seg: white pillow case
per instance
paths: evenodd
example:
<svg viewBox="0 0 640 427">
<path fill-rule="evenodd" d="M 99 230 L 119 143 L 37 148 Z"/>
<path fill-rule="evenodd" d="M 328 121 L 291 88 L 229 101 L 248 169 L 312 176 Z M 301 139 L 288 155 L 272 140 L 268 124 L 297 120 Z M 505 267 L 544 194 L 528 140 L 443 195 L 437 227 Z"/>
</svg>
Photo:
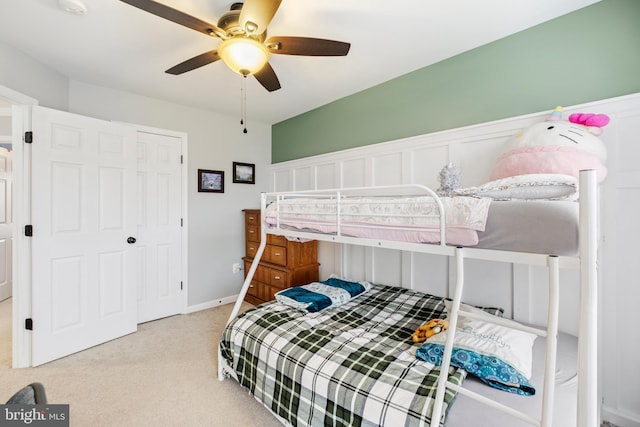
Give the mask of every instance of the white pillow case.
<svg viewBox="0 0 640 427">
<path fill-rule="evenodd" d="M 460 317 L 454 339 L 454 347 L 468 350 L 483 355 L 497 357 L 515 368 L 527 379 L 531 379 L 532 361 L 532 348 L 537 335 L 530 333 L 495 324 L 491 322 Z M 444 346 L 448 335 L 448 330 L 430 337 L 427 342 Z M 515 325 L 517 322 L 502 319 Z"/>
</svg>

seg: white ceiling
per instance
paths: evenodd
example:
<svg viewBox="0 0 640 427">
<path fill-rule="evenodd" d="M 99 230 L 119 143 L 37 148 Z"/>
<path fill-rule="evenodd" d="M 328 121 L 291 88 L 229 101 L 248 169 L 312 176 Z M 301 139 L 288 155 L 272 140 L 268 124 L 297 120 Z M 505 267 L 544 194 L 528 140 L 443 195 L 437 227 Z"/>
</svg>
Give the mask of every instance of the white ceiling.
<svg viewBox="0 0 640 427">
<path fill-rule="evenodd" d="M 292 35 L 332 39 L 352 43 L 347 57 L 311 57 L 272 55 L 270 61 L 282 85 L 280 90 L 269 93 L 252 78 L 247 81 L 247 113 L 252 120 L 275 123 L 399 76 L 594 3 L 598 0 L 537 0 L 533 1 L 487 0 L 284 0 L 268 28 L 269 36 Z M 0 5 L 0 40 L 20 50 L 74 80 L 233 115 L 240 115 L 240 76 L 232 72 L 220 61 L 178 76 L 165 74 L 164 70 L 194 56 L 213 49 L 219 44 L 218 40 L 135 8 L 118 0 L 82 0 L 88 9 L 84 17 L 63 12 L 58 6 L 58 0 L 1 0 Z M 213 24 L 229 9 L 233 0 L 160 0 L 165 4 Z"/>
</svg>

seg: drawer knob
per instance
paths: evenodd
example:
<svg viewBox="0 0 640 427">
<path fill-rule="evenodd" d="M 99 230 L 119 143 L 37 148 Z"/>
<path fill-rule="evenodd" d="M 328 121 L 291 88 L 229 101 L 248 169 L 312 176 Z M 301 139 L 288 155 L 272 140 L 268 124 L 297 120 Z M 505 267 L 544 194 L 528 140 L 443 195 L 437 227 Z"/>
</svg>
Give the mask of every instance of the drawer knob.
<svg viewBox="0 0 640 427">
<path fill-rule="evenodd" d="M 275 256 L 281 256 L 281 253 L 279 252 L 275 252 Z"/>
<path fill-rule="evenodd" d="M 254 233 L 254 230 L 249 230 L 249 233 L 252 234 Z"/>
<path fill-rule="evenodd" d="M 280 276 L 275 276 L 274 279 L 276 280 L 280 280 L 281 279 Z"/>
<path fill-rule="evenodd" d="M 250 216 L 249 218 L 250 220 L 254 220 L 256 218 L 254 216 Z"/>
</svg>

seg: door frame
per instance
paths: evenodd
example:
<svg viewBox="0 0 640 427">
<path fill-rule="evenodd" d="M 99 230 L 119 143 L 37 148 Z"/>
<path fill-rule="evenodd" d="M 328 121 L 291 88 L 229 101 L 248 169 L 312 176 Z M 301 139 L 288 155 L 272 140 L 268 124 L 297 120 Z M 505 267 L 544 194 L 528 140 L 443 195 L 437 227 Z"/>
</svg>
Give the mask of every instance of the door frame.
<svg viewBox="0 0 640 427">
<path fill-rule="evenodd" d="M 12 103 L 12 132 L 13 180 L 13 219 L 12 272 L 13 276 L 12 297 L 12 368 L 31 367 L 31 334 L 24 327 L 25 319 L 31 318 L 31 249 L 30 242 L 23 233 L 24 225 L 29 224 L 31 218 L 30 199 L 30 151 L 31 147 L 23 143 L 23 136 L 25 132 L 30 130 L 30 108 L 39 104 L 37 100 L 4 86 L 0 85 L 0 98 Z"/>
</svg>

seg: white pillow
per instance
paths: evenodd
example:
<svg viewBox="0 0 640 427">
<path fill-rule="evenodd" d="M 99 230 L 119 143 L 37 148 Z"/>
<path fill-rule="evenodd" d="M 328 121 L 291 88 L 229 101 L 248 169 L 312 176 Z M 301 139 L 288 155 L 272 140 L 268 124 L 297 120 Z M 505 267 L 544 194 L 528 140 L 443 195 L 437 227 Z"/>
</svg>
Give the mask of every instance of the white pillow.
<svg viewBox="0 0 640 427">
<path fill-rule="evenodd" d="M 470 196 L 491 198 L 495 200 L 577 200 L 578 192 L 578 179 L 572 176 L 559 174 L 528 174 L 505 178 L 489 182 L 477 187 L 470 187 L 454 190 L 453 194 L 459 196 Z"/>
<path fill-rule="evenodd" d="M 532 348 L 537 335 L 503 326 L 482 320 L 460 318 L 460 322 L 456 331 L 454 339 L 454 347 L 471 351 L 483 355 L 496 357 L 507 363 L 516 369 L 527 379 L 531 379 L 532 361 Z M 427 343 L 445 345 L 448 330 L 428 338 Z M 516 322 L 503 319 L 511 323 L 516 325 Z"/>
</svg>

